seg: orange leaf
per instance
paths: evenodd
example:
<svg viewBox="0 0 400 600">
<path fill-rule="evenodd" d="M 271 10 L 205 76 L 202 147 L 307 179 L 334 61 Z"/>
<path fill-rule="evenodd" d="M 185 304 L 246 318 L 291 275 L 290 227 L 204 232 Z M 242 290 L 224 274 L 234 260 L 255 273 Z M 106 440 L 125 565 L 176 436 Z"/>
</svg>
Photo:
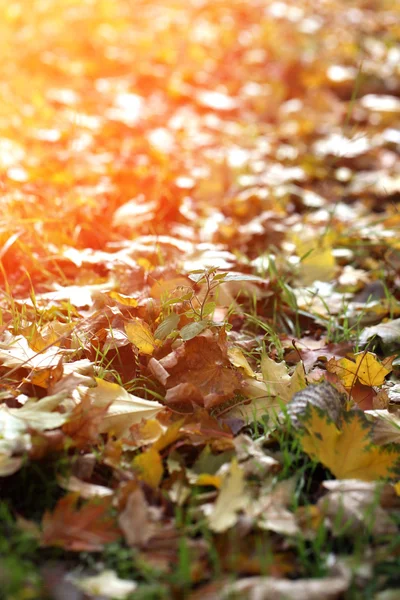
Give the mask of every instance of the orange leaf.
<svg viewBox="0 0 400 600">
<path fill-rule="evenodd" d="M 76 447 L 81 448 L 94 441 L 99 437 L 104 418 L 108 410 L 108 406 L 97 407 L 93 405 L 91 398 L 85 397 L 73 410 L 67 423 L 63 425 L 62 430 L 65 435 L 71 437 Z"/>
</svg>

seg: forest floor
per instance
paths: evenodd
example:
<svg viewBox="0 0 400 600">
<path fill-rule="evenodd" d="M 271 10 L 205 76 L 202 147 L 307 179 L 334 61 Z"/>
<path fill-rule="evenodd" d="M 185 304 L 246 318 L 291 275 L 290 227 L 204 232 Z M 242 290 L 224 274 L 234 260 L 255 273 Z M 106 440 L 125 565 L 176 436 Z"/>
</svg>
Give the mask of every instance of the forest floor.
<svg viewBox="0 0 400 600">
<path fill-rule="evenodd" d="M 0 1 L 0 280 L 0 597 L 8 600 L 159 599 L 398 600 L 400 537 L 400 5 L 392 0 L 62 0 Z"/>
</svg>

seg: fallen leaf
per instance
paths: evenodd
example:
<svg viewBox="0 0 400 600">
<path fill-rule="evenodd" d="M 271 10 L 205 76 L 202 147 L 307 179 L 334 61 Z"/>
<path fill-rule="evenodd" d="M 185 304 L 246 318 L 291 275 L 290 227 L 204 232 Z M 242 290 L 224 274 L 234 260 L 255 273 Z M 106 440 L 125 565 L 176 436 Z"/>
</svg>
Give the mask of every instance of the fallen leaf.
<svg viewBox="0 0 400 600">
<path fill-rule="evenodd" d="M 65 398 L 65 394 L 61 393 L 56 395 L 48 396 L 38 401 L 31 399 L 26 402 L 21 408 L 10 408 L 4 404 L 0 406 L 0 433 L 2 440 L 6 441 L 15 439 L 22 436 L 30 430 L 43 431 L 56 428 L 62 426 L 68 419 L 68 413 L 61 414 L 55 410 Z"/>
<path fill-rule="evenodd" d="M 306 387 L 305 373 L 301 362 L 297 364 L 291 376 L 288 374 L 288 369 L 284 363 L 277 363 L 268 357 L 265 357 L 263 374 L 266 379 L 262 381 L 253 377 L 245 379 L 243 383 L 243 394 L 252 401 L 242 403 L 229 410 L 224 413 L 225 417 L 242 419 L 246 422 L 261 421 L 263 417 L 268 416 L 275 420 L 281 412 L 283 405 L 287 404 L 294 396 L 299 391 Z"/>
<path fill-rule="evenodd" d="M 53 512 L 45 511 L 42 522 L 42 533 L 40 545 L 44 547 L 49 546 L 58 546 L 70 551 L 79 552 L 84 551 L 97 552 L 102 550 L 104 545 L 115 541 L 120 537 L 121 533 L 113 517 L 109 516 L 112 500 L 103 497 L 89 500 L 82 505 L 78 505 L 79 493 L 69 493 L 58 502 Z"/>
<path fill-rule="evenodd" d="M 3 339 L 0 343 L 0 362 L 4 367 L 11 368 L 17 368 L 22 367 L 26 369 L 47 369 L 56 367 L 59 362 L 61 356 L 70 352 L 69 350 L 61 349 L 53 346 L 37 352 L 31 349 L 26 338 L 22 336 L 13 336 L 8 332 L 4 332 Z"/>
<path fill-rule="evenodd" d="M 83 448 L 91 443 L 95 443 L 99 436 L 103 426 L 103 421 L 107 413 L 108 405 L 104 406 L 95 406 L 90 397 L 86 396 L 75 407 L 70 414 L 67 422 L 63 425 L 62 430 L 65 435 L 72 439 L 74 445 L 78 448 Z"/>
<path fill-rule="evenodd" d="M 370 410 L 365 411 L 366 415 L 373 419 L 372 438 L 375 444 L 379 445 L 392 444 L 390 443 L 400 444 L 400 417 L 398 413 L 391 413 L 386 409 Z"/>
<path fill-rule="evenodd" d="M 84 391 L 83 394 L 91 399 L 93 407 L 98 408 L 102 408 L 109 407 L 102 420 L 100 427 L 100 432 L 111 432 L 118 437 L 122 436 L 134 424 L 138 423 L 143 419 L 153 418 L 163 407 L 161 404 L 155 401 L 149 401 L 129 393 L 121 386 L 115 383 L 108 382 L 102 379 L 94 378 L 98 386 Z"/>
<path fill-rule="evenodd" d="M 299 430 L 300 442 L 303 449 L 311 458 L 320 462 L 329 469 L 338 479 L 360 479 L 366 481 L 370 481 L 382 478 L 394 478 L 399 471 L 399 455 L 395 450 L 380 447 L 372 444 L 372 428 L 364 414 L 360 411 L 351 411 L 344 414 L 339 428 L 326 413 L 311 404 L 302 421 L 306 431 Z"/>
<path fill-rule="evenodd" d="M 221 600 L 227 600 L 232 597 L 246 598 L 246 600 L 257 600 L 274 598 L 285 600 L 337 600 L 349 588 L 351 581 L 351 574 L 349 569 L 342 569 L 337 573 L 334 572 L 326 577 L 322 578 L 292 580 L 288 579 L 271 577 L 253 577 L 244 579 L 240 579 L 236 582 L 226 586 L 224 590 L 219 592 L 218 597 Z"/>
<path fill-rule="evenodd" d="M 376 336 L 380 341 L 382 348 L 386 353 L 395 351 L 400 346 L 400 319 L 395 319 L 390 321 L 384 322 L 377 325 L 364 328 L 359 337 L 359 342 L 362 347 L 367 344 L 372 337 Z"/>
<path fill-rule="evenodd" d="M 380 386 L 384 381 L 386 376 L 390 373 L 391 369 L 388 369 L 379 362 L 374 354 L 370 352 L 355 354 L 355 362 L 346 358 L 338 360 L 332 359 L 327 363 L 327 370 L 338 375 L 346 388 L 351 388 L 358 379 L 361 384 L 368 386 Z"/>
<path fill-rule="evenodd" d="M 322 515 L 329 520 L 329 526 L 336 535 L 349 535 L 354 536 L 362 534 L 366 530 L 371 534 L 376 536 L 389 535 L 395 535 L 397 531 L 396 525 L 389 515 L 380 505 L 380 486 L 375 482 L 343 479 L 339 481 L 325 481 L 323 485 L 328 491 L 317 503 Z"/>
<path fill-rule="evenodd" d="M 263 479 L 270 473 L 275 473 L 281 469 L 279 461 L 265 453 L 262 448 L 261 445 L 254 441 L 247 435 L 241 434 L 234 439 L 234 443 L 236 451 L 237 458 L 241 467 L 247 476 L 254 476 Z"/>
<path fill-rule="evenodd" d="M 0 477 L 7 477 L 17 472 L 21 467 L 24 461 L 24 457 L 13 457 L 4 453 L 0 453 Z"/>
<path fill-rule="evenodd" d="M 325 363 L 332 358 L 338 358 L 343 357 L 353 350 L 353 345 L 348 342 L 343 342 L 339 344 L 330 343 L 326 343 L 326 339 L 316 340 L 307 337 L 297 340 L 291 340 L 289 346 L 289 339 L 285 346 L 292 349 L 295 342 L 295 348 L 285 355 L 285 360 L 290 363 L 296 363 L 301 359 L 307 374 L 313 373 L 312 369 L 317 361 Z"/>
<path fill-rule="evenodd" d="M 80 479 L 73 475 L 68 476 L 70 477 L 63 477 L 61 476 L 57 478 L 58 485 L 64 489 L 69 492 L 78 493 L 80 497 L 86 499 L 98 497 L 105 497 L 113 495 L 113 491 L 109 488 L 100 485 L 89 483 Z"/>
<path fill-rule="evenodd" d="M 130 342 L 138 349 L 139 353 L 147 355 L 151 355 L 156 347 L 157 343 L 148 325 L 143 321 L 137 318 L 136 319 L 125 323 L 125 331 Z"/>
<path fill-rule="evenodd" d="M 51 388 L 62 379 L 63 375 L 63 363 L 61 357 L 57 366 L 44 369 L 36 370 L 32 371 L 28 379 L 33 385 L 36 385 L 45 389 Z"/>
<path fill-rule="evenodd" d="M 369 386 L 365 386 L 358 381 L 352 386 L 351 393 L 351 397 L 353 401 L 357 406 L 361 410 L 365 411 L 374 407 L 374 399 L 376 398 L 377 394 L 373 388 Z"/>
<path fill-rule="evenodd" d="M 136 298 L 123 294 L 113 291 L 112 291 L 108 293 L 108 296 L 112 299 L 125 306 L 133 307 L 137 307 L 138 305 L 138 301 Z"/>
<path fill-rule="evenodd" d="M 312 385 L 308 386 L 294 395 L 292 400 L 286 407 L 287 412 L 290 417 L 293 424 L 297 427 L 301 426 L 301 419 L 306 413 L 309 406 L 314 406 L 320 409 L 338 426 L 342 414 L 344 403 L 344 399 L 337 389 L 329 383 L 321 383 L 323 384 Z"/>
<path fill-rule="evenodd" d="M 162 479 L 164 470 L 161 457 L 158 451 L 153 448 L 149 448 L 149 449 L 139 454 L 133 459 L 132 464 L 133 468 L 137 471 L 139 479 L 143 481 L 153 488 L 158 487 Z"/>
<path fill-rule="evenodd" d="M 298 268 L 298 275 L 301 285 L 306 286 L 313 284 L 316 281 L 329 282 L 334 279 L 336 268 L 336 263 L 329 240 L 327 236 L 316 239 L 301 239 L 299 235 L 295 235 L 293 239 L 296 247 L 296 254 L 300 257 L 301 261 Z"/>
<path fill-rule="evenodd" d="M 119 513 L 118 522 L 120 527 L 124 535 L 125 540 L 128 545 L 132 547 L 139 546 L 144 546 L 155 534 L 157 530 L 157 522 L 160 518 L 160 509 L 154 508 L 149 506 L 142 490 L 137 484 L 135 488 L 131 491 L 126 501 L 125 508 Z"/>
<path fill-rule="evenodd" d="M 217 499 L 208 517 L 209 524 L 212 531 L 219 532 L 225 531 L 231 527 L 236 523 L 238 516 L 238 512 L 245 509 L 249 503 L 249 499 L 245 487 L 244 472 L 238 464 L 236 460 L 233 460 L 230 466 L 230 470 L 225 476 Z"/>
<path fill-rule="evenodd" d="M 261 370 L 263 378 L 268 394 L 278 397 L 285 404 L 291 400 L 296 392 L 306 387 L 305 373 L 303 367 L 300 363 L 296 366 L 291 376 L 285 362 L 277 363 L 264 354 L 261 360 Z"/>
<path fill-rule="evenodd" d="M 114 600 L 123 600 L 129 595 L 133 593 L 137 587 L 137 582 L 119 578 L 115 572 L 111 570 L 106 570 L 94 576 L 73 578 L 74 584 L 86 594 L 94 596 L 100 596 L 106 598 L 110 598 Z"/>
<path fill-rule="evenodd" d="M 255 374 L 253 370 L 250 366 L 246 358 L 240 348 L 236 347 L 232 347 L 228 349 L 228 354 L 230 362 L 237 368 L 241 369 L 244 375 L 248 377 L 255 377 Z"/>
<path fill-rule="evenodd" d="M 179 403 L 191 406 L 192 402 L 210 408 L 231 398 L 235 392 L 241 389 L 241 377 L 238 371 L 233 368 L 228 358 L 226 346 L 214 337 L 200 336 L 183 343 L 179 348 L 159 361 L 152 358 L 149 363 L 149 367 L 160 382 L 167 387 L 166 404 L 173 406 Z"/>
</svg>

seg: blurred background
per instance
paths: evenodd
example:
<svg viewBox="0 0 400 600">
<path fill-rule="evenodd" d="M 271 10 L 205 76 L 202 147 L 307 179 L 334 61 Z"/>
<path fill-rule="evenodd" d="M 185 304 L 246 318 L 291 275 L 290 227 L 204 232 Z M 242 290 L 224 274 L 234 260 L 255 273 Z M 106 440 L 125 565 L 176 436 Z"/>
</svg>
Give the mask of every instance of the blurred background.
<svg viewBox="0 0 400 600">
<path fill-rule="evenodd" d="M 253 259 L 270 246 L 279 245 L 288 226 L 295 227 L 298 213 L 316 213 L 340 202 L 355 204 L 360 195 L 367 210 L 380 210 L 382 200 L 397 200 L 400 186 L 398 164 L 400 100 L 400 5 L 392 0 L 301 0 L 291 1 L 247 0 L 57 0 L 0 1 L 0 255 L 3 273 L 16 287 L 24 278 L 25 269 L 38 284 L 54 271 L 49 257 L 66 247 L 99 249 L 139 235 L 169 234 L 178 239 L 226 244 Z"/>
</svg>

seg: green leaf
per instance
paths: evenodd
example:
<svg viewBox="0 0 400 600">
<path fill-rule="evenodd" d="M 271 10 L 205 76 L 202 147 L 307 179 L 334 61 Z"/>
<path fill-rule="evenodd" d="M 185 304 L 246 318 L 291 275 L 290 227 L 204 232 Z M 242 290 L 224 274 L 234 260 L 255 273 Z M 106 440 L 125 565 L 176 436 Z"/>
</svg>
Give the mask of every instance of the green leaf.
<svg viewBox="0 0 400 600">
<path fill-rule="evenodd" d="M 198 313 L 191 309 L 184 313 L 187 318 L 190 319 L 195 319 L 199 317 Z"/>
<path fill-rule="evenodd" d="M 180 315 L 175 313 L 171 313 L 170 315 L 163 320 L 157 328 L 154 334 L 155 338 L 162 340 L 166 338 L 172 331 L 176 329 L 180 320 Z"/>
<path fill-rule="evenodd" d="M 211 314 L 215 311 L 216 305 L 216 303 L 214 302 L 210 302 L 206 303 L 203 309 L 203 317 L 205 317 Z"/>
<path fill-rule="evenodd" d="M 186 301 L 190 300 L 193 296 L 193 291 L 191 291 L 181 296 L 175 297 L 174 297 L 164 302 L 163 305 L 165 307 L 176 304 L 185 302 Z"/>
<path fill-rule="evenodd" d="M 195 337 L 203 331 L 210 326 L 210 321 L 206 320 L 194 322 L 185 326 L 180 330 L 180 334 L 183 340 L 187 341 Z"/>
</svg>

